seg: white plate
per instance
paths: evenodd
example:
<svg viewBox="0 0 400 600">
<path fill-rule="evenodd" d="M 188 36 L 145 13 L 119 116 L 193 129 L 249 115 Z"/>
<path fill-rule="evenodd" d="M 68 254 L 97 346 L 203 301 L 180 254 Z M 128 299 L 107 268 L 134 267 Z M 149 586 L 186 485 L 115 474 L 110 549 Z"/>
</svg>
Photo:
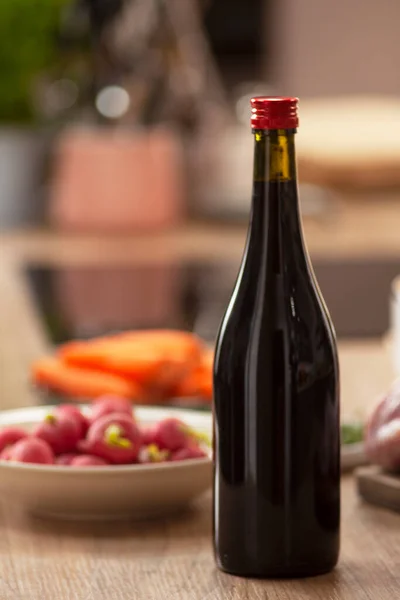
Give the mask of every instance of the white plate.
<svg viewBox="0 0 400 600">
<path fill-rule="evenodd" d="M 364 443 L 356 443 L 354 444 L 350 444 L 342 445 L 341 452 L 341 468 L 342 472 L 350 471 L 357 467 L 362 466 L 368 463 L 368 461 L 364 449 Z"/>
<path fill-rule="evenodd" d="M 212 462 L 210 458 L 185 461 L 155 464 L 86 468 L 35 465 L 31 464 L 0 462 L 0 493 L 4 499 L 10 498 L 13 504 L 18 504 L 31 513 L 58 518 L 100 519 L 131 518 L 140 519 L 166 515 L 181 510 L 212 485 Z M 197 430 L 211 435 L 212 418 L 210 413 L 168 408 L 136 407 L 135 412 L 140 423 L 151 424 L 167 417 L 175 416 Z M 28 428 L 39 422 L 52 410 L 51 406 L 43 406 L 0 412 L 0 427 L 10 425 L 21 425 Z"/>
</svg>

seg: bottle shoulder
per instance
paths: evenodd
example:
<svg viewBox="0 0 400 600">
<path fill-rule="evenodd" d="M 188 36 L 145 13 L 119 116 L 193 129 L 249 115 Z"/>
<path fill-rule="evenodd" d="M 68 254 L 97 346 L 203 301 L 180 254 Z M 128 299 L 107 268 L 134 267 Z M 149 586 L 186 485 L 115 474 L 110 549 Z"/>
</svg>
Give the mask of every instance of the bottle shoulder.
<svg viewBox="0 0 400 600">
<path fill-rule="evenodd" d="M 237 281 L 234 292 L 222 322 L 217 340 L 217 355 L 228 353 L 231 360 L 236 360 L 235 356 L 241 357 L 251 347 L 257 346 L 259 350 L 253 354 L 257 357 L 265 356 L 264 348 L 269 346 L 281 335 L 292 361 L 305 364 L 318 362 L 333 364 L 337 371 L 338 363 L 335 334 L 329 314 L 311 271 L 295 277 L 276 276 L 267 278 L 264 285 L 254 285 L 244 269 Z"/>
</svg>

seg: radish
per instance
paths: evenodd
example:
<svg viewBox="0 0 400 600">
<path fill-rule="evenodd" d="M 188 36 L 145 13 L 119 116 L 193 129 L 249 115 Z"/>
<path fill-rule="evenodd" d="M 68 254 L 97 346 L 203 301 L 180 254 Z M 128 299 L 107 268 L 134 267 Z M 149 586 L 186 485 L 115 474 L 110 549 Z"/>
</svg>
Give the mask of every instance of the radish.
<svg viewBox="0 0 400 600">
<path fill-rule="evenodd" d="M 94 467 L 105 466 L 110 465 L 105 460 L 96 456 L 82 454 L 84 455 L 78 455 L 74 457 L 70 464 L 71 467 Z"/>
<path fill-rule="evenodd" d="M 45 464 L 54 464 L 54 455 L 52 449 L 48 443 L 41 439 L 32 437 L 28 437 L 19 441 L 11 448 L 9 461 L 13 461 L 26 463 Z"/>
<path fill-rule="evenodd" d="M 183 422 L 176 418 L 166 418 L 155 425 L 153 431 L 153 441 L 160 449 L 164 449 L 173 452 L 187 446 L 191 442 L 193 435 L 192 430 Z"/>
<path fill-rule="evenodd" d="M 92 405 L 90 417 L 90 423 L 93 423 L 106 415 L 114 413 L 125 414 L 130 416 L 133 421 L 134 419 L 133 410 L 131 402 L 125 398 L 114 396 L 105 396 L 97 399 Z"/>
<path fill-rule="evenodd" d="M 207 456 L 206 452 L 199 447 L 194 445 L 182 448 L 178 450 L 172 454 L 170 460 L 173 461 L 178 461 L 192 459 L 203 458 Z"/>
<path fill-rule="evenodd" d="M 12 445 L 10 445 L 3 449 L 0 454 L 0 460 L 7 461 L 9 461 L 11 457 Z"/>
<path fill-rule="evenodd" d="M 95 421 L 90 427 L 88 431 L 86 440 L 82 440 L 79 445 L 79 449 L 84 452 L 95 455 L 108 461 L 115 464 L 124 464 L 136 461 L 142 442 L 142 435 L 138 426 L 128 414 L 111 413 Z"/>
<path fill-rule="evenodd" d="M 155 437 L 155 433 L 156 431 L 154 426 L 150 426 L 142 428 L 142 442 L 144 446 L 147 446 L 154 443 Z"/>
<path fill-rule="evenodd" d="M 61 454 L 56 458 L 55 463 L 58 465 L 69 466 L 74 458 L 81 456 L 77 453 L 63 453 L 65 454 Z"/>
<path fill-rule="evenodd" d="M 56 415 L 52 414 L 47 415 L 42 423 L 36 426 L 33 432 L 34 436 L 47 442 L 50 446 L 55 454 L 59 454 L 73 452 L 76 448 L 78 443 L 81 438 L 81 427 L 76 419 L 65 413 Z"/>
<path fill-rule="evenodd" d="M 165 450 L 161 450 L 154 444 L 150 444 L 148 445 L 144 445 L 140 450 L 138 458 L 138 462 L 142 464 L 153 463 L 158 463 L 167 461 L 170 455 L 169 451 Z"/>
<path fill-rule="evenodd" d="M 78 422 L 81 432 L 81 438 L 84 438 L 86 434 L 89 427 L 89 422 L 87 418 L 81 411 L 78 407 L 70 404 L 60 404 L 54 411 L 54 415 L 57 416 L 63 415 L 67 415 L 74 419 Z"/>
<path fill-rule="evenodd" d="M 8 447 L 14 444 L 20 440 L 25 438 L 29 435 L 21 428 L 17 427 L 9 426 L 0 431 L 0 454 Z"/>
</svg>

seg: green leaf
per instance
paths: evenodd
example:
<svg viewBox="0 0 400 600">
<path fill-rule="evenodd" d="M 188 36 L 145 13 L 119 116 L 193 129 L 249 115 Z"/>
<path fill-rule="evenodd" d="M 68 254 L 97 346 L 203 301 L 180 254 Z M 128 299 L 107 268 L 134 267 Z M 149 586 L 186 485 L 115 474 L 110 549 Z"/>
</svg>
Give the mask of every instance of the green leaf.
<svg viewBox="0 0 400 600">
<path fill-rule="evenodd" d="M 35 83 L 42 74 L 52 70 L 58 59 L 56 43 L 56 37 L 60 22 L 61 11 L 71 0 L 0 0 L 0 122 L 28 122 L 34 119 L 34 110 L 32 96 Z"/>
<path fill-rule="evenodd" d="M 362 423 L 345 423 L 341 425 L 341 441 L 344 445 L 358 443 L 363 440 L 364 432 L 364 427 Z"/>
</svg>

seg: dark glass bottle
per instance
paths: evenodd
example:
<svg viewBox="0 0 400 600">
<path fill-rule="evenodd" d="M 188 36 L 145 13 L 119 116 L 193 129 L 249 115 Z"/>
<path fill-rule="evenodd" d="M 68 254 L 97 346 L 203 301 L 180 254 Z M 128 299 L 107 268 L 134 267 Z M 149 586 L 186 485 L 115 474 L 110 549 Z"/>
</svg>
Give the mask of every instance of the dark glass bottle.
<svg viewBox="0 0 400 600">
<path fill-rule="evenodd" d="M 214 545 L 217 564 L 224 571 L 241 576 L 292 577 L 316 575 L 331 570 L 337 562 L 339 550 L 340 505 L 340 438 L 338 365 L 334 331 L 314 276 L 303 240 L 297 188 L 294 137 L 297 126 L 297 98 L 265 98 L 252 99 L 252 125 L 255 138 L 254 182 L 250 225 L 243 259 L 232 297 L 219 331 L 214 368 L 215 456 L 214 505 Z"/>
</svg>

